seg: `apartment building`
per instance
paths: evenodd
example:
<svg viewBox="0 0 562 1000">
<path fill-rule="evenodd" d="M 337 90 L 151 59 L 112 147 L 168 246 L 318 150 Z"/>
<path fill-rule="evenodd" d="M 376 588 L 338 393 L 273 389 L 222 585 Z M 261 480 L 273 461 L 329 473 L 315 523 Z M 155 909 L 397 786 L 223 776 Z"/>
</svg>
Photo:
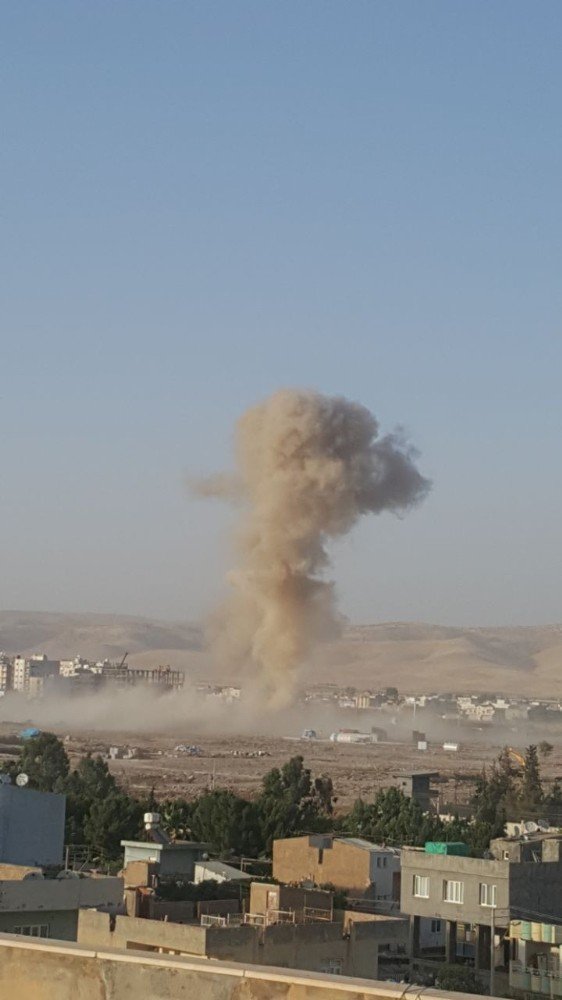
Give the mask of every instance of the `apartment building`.
<svg viewBox="0 0 562 1000">
<path fill-rule="evenodd" d="M 34 695 L 40 693 L 43 681 L 47 678 L 59 676 L 60 660 L 51 660 L 44 654 L 34 654 L 28 658 L 19 655 L 14 658 L 12 684 L 14 691 Z"/>
<path fill-rule="evenodd" d="M 0 692 L 5 692 L 11 689 L 13 673 L 12 662 L 10 658 L 4 653 L 0 652 Z"/>
<path fill-rule="evenodd" d="M 489 969 L 493 934 L 496 964 L 507 971 L 509 958 L 508 949 L 501 943 L 512 919 L 532 917 L 533 913 L 540 912 L 555 919 L 559 912 L 562 889 L 561 838 L 545 837 L 530 841 L 501 838 L 492 842 L 488 858 L 473 858 L 461 855 L 453 845 L 440 845 L 443 853 L 434 853 L 435 847 L 417 848 L 403 848 L 402 853 L 401 911 L 410 917 L 410 946 L 413 959 L 420 955 L 420 922 L 423 918 L 443 921 L 445 928 L 445 957 L 447 961 L 456 961 L 459 957 L 472 959 L 477 970 Z"/>
<path fill-rule="evenodd" d="M 374 844 L 361 838 L 341 837 L 330 835 L 304 835 L 306 836 L 274 840 L 272 877 L 284 883 L 302 883 L 307 881 L 317 885 L 329 884 L 346 891 L 351 898 L 398 904 L 400 896 L 400 850 Z"/>
<path fill-rule="evenodd" d="M 562 997 L 562 923 L 557 924 L 543 923 L 539 920 L 531 921 L 516 920 L 510 922 L 509 937 L 511 944 L 511 957 L 509 969 L 509 986 L 511 995 L 517 997 L 528 997 L 533 995 L 545 997 Z"/>
</svg>

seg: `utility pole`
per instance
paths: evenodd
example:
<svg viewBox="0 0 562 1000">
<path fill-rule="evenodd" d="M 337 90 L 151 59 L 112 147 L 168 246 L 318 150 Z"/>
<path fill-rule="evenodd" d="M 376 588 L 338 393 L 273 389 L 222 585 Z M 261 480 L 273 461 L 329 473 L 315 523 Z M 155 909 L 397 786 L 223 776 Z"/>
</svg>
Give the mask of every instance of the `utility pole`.
<svg viewBox="0 0 562 1000">
<path fill-rule="evenodd" d="M 495 914 L 496 908 L 495 902 L 491 909 L 491 929 L 490 952 L 490 996 L 494 997 L 495 983 Z"/>
</svg>

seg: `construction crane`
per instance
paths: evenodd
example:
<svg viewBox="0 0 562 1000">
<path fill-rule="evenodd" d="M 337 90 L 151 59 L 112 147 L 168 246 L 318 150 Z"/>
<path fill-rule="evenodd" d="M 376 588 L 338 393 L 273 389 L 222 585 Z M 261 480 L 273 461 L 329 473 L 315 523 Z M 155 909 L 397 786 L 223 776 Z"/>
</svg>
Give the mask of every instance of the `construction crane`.
<svg viewBox="0 0 562 1000">
<path fill-rule="evenodd" d="M 126 660 L 128 656 L 128 651 L 126 651 L 119 665 L 118 669 L 121 670 L 124 666 Z"/>
</svg>

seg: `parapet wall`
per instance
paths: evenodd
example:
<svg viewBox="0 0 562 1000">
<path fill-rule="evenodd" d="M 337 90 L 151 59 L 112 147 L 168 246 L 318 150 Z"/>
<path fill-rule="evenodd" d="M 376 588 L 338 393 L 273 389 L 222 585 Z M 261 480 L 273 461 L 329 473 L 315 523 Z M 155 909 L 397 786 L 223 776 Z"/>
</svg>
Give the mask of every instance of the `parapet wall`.
<svg viewBox="0 0 562 1000">
<path fill-rule="evenodd" d="M 197 997 L 201 1000 L 376 1000 L 401 1000 L 405 991 L 404 986 L 263 967 L 191 958 L 187 960 L 170 956 L 147 956 L 141 952 L 89 950 L 72 943 L 23 939 L 13 935 L 0 935 L 0 997 L 12 997 L 18 1000 L 138 1000 L 145 997 L 151 1000 L 192 1000 Z M 424 991 L 424 1000 L 461 1000 L 464 995 Z M 411 987 L 412 997 L 419 993 L 419 987 Z"/>
</svg>

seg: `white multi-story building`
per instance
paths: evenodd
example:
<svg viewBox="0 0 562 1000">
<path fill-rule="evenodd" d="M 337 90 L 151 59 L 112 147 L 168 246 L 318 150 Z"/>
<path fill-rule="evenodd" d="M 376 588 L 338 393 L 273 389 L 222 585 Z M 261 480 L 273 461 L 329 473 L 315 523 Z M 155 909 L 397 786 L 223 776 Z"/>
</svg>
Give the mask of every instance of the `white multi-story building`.
<svg viewBox="0 0 562 1000">
<path fill-rule="evenodd" d="M 12 664 L 10 658 L 0 652 L 0 692 L 4 693 L 12 687 Z"/>
<path fill-rule="evenodd" d="M 31 678 L 40 679 L 59 675 L 60 661 L 56 660 L 51 660 L 44 654 L 34 654 L 29 658 L 20 656 L 16 656 L 14 660 L 13 673 L 13 690 L 25 693 L 29 693 Z M 37 683 L 33 685 L 35 695 L 41 685 Z"/>
<path fill-rule="evenodd" d="M 77 661 L 74 659 L 66 659 L 60 661 L 59 672 L 61 677 L 70 677 L 75 675 L 76 671 Z"/>
<path fill-rule="evenodd" d="M 27 689 L 29 677 L 29 661 L 24 657 L 16 656 L 14 660 L 13 669 L 13 690 L 16 691 L 22 692 Z"/>
</svg>

